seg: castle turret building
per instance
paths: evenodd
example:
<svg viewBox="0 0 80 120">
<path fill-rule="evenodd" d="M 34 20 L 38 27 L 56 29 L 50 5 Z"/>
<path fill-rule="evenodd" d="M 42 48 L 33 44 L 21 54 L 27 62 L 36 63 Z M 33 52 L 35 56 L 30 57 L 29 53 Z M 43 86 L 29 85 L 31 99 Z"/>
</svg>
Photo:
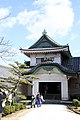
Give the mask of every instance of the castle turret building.
<svg viewBox="0 0 80 120">
<path fill-rule="evenodd" d="M 32 74 L 36 75 L 38 79 L 36 79 L 32 80 L 33 86 L 31 90 L 32 90 L 32 94 L 37 94 L 35 93 L 39 92 L 43 95 L 45 99 L 65 100 L 68 100 L 75 97 L 75 98 L 78 97 L 79 99 L 80 95 L 80 57 L 72 57 L 71 53 L 70 52 L 69 45 L 61 45 L 56 42 L 51 38 L 47 35 L 46 31 L 44 29 L 44 31 L 42 34 L 42 35 L 39 40 L 30 47 L 27 49 L 22 49 L 21 47 L 20 51 L 24 54 L 30 58 L 30 65 L 31 69 L 28 73 L 28 74 Z"/>
</svg>

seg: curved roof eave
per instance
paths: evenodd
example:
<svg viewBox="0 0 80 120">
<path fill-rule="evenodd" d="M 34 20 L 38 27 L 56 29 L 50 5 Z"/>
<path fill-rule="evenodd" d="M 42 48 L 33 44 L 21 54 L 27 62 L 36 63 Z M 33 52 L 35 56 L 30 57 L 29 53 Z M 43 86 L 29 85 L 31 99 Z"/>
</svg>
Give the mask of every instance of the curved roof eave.
<svg viewBox="0 0 80 120">
<path fill-rule="evenodd" d="M 69 76 L 76 76 L 78 74 L 75 72 L 70 70 L 65 67 L 64 67 L 61 65 L 57 63 L 48 62 L 44 62 L 44 63 L 39 64 L 34 67 L 29 71 L 25 74 L 31 74 L 35 72 L 39 67 L 44 66 L 55 66 L 59 68 L 62 72 Z"/>
</svg>

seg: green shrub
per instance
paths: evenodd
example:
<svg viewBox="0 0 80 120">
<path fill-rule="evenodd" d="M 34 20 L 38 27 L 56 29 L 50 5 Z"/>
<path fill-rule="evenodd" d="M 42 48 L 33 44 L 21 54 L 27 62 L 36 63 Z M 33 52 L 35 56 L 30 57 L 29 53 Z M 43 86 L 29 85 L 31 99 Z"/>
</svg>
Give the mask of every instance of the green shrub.
<svg viewBox="0 0 80 120">
<path fill-rule="evenodd" d="M 22 104 L 24 103 L 18 103 L 20 108 L 20 109 L 24 109 L 26 107 Z"/>
<path fill-rule="evenodd" d="M 22 104 L 24 103 L 15 103 L 13 104 L 15 107 L 16 112 L 17 111 L 21 109 L 24 109 L 26 107 Z"/>
<path fill-rule="evenodd" d="M 10 110 L 11 113 L 14 113 L 15 111 L 15 106 L 10 106 L 11 109 Z"/>
<path fill-rule="evenodd" d="M 9 107 L 8 105 L 4 107 L 3 110 L 3 115 L 7 115 L 11 113 L 10 106 Z"/>
<path fill-rule="evenodd" d="M 7 115 L 11 113 L 15 112 L 15 106 L 12 106 L 8 105 L 4 107 L 3 110 L 3 115 Z"/>
<path fill-rule="evenodd" d="M 29 102 L 25 102 L 23 103 L 25 106 L 29 104 Z"/>
<path fill-rule="evenodd" d="M 80 101 L 76 99 L 73 99 L 73 104 L 74 104 L 76 108 L 80 105 Z"/>
<path fill-rule="evenodd" d="M 20 110 L 20 106 L 19 103 L 14 103 L 13 106 L 15 106 L 15 110 L 17 111 Z"/>
<path fill-rule="evenodd" d="M 80 100 L 79 102 L 79 107 L 80 105 Z"/>
<path fill-rule="evenodd" d="M 6 115 L 7 115 L 16 111 L 26 108 L 26 107 L 27 106 L 22 103 L 14 103 L 12 106 L 8 105 L 6 105 L 3 109 L 3 116 Z"/>
</svg>

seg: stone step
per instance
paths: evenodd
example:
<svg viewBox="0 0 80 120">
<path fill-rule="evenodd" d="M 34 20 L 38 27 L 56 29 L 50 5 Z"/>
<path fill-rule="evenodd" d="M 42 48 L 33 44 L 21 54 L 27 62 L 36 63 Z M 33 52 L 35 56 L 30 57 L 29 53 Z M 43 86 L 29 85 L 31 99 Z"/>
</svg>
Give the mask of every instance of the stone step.
<svg viewBox="0 0 80 120">
<path fill-rule="evenodd" d="M 68 101 L 58 100 L 46 100 L 42 103 L 45 104 L 72 104 L 72 101 Z"/>
</svg>

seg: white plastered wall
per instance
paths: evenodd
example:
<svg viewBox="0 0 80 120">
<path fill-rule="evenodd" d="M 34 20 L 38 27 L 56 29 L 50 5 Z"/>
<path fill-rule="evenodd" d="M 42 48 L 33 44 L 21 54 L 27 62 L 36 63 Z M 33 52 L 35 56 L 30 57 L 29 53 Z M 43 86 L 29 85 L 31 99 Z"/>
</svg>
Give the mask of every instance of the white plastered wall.
<svg viewBox="0 0 80 120">
<path fill-rule="evenodd" d="M 54 53 L 50 53 L 44 54 L 46 53 L 40 54 L 42 53 L 38 54 L 31 54 L 30 57 L 30 66 L 35 66 L 36 64 L 36 58 L 43 58 L 48 57 L 46 58 L 54 57 L 54 63 L 62 64 L 61 63 L 61 54 L 57 53 L 56 54 Z"/>
<path fill-rule="evenodd" d="M 50 74 L 50 71 L 48 71 L 42 70 L 42 74 L 40 69 L 40 72 L 39 72 L 35 74 L 39 79 L 33 80 L 33 84 L 32 93 L 35 94 L 38 92 L 39 92 L 39 82 L 61 82 L 61 100 L 68 100 L 68 81 L 66 75 L 62 73 L 57 72 L 59 71 L 54 72 L 54 70 L 52 73 L 52 70 Z M 43 71 L 44 71 L 44 72 L 43 73 Z"/>
</svg>

